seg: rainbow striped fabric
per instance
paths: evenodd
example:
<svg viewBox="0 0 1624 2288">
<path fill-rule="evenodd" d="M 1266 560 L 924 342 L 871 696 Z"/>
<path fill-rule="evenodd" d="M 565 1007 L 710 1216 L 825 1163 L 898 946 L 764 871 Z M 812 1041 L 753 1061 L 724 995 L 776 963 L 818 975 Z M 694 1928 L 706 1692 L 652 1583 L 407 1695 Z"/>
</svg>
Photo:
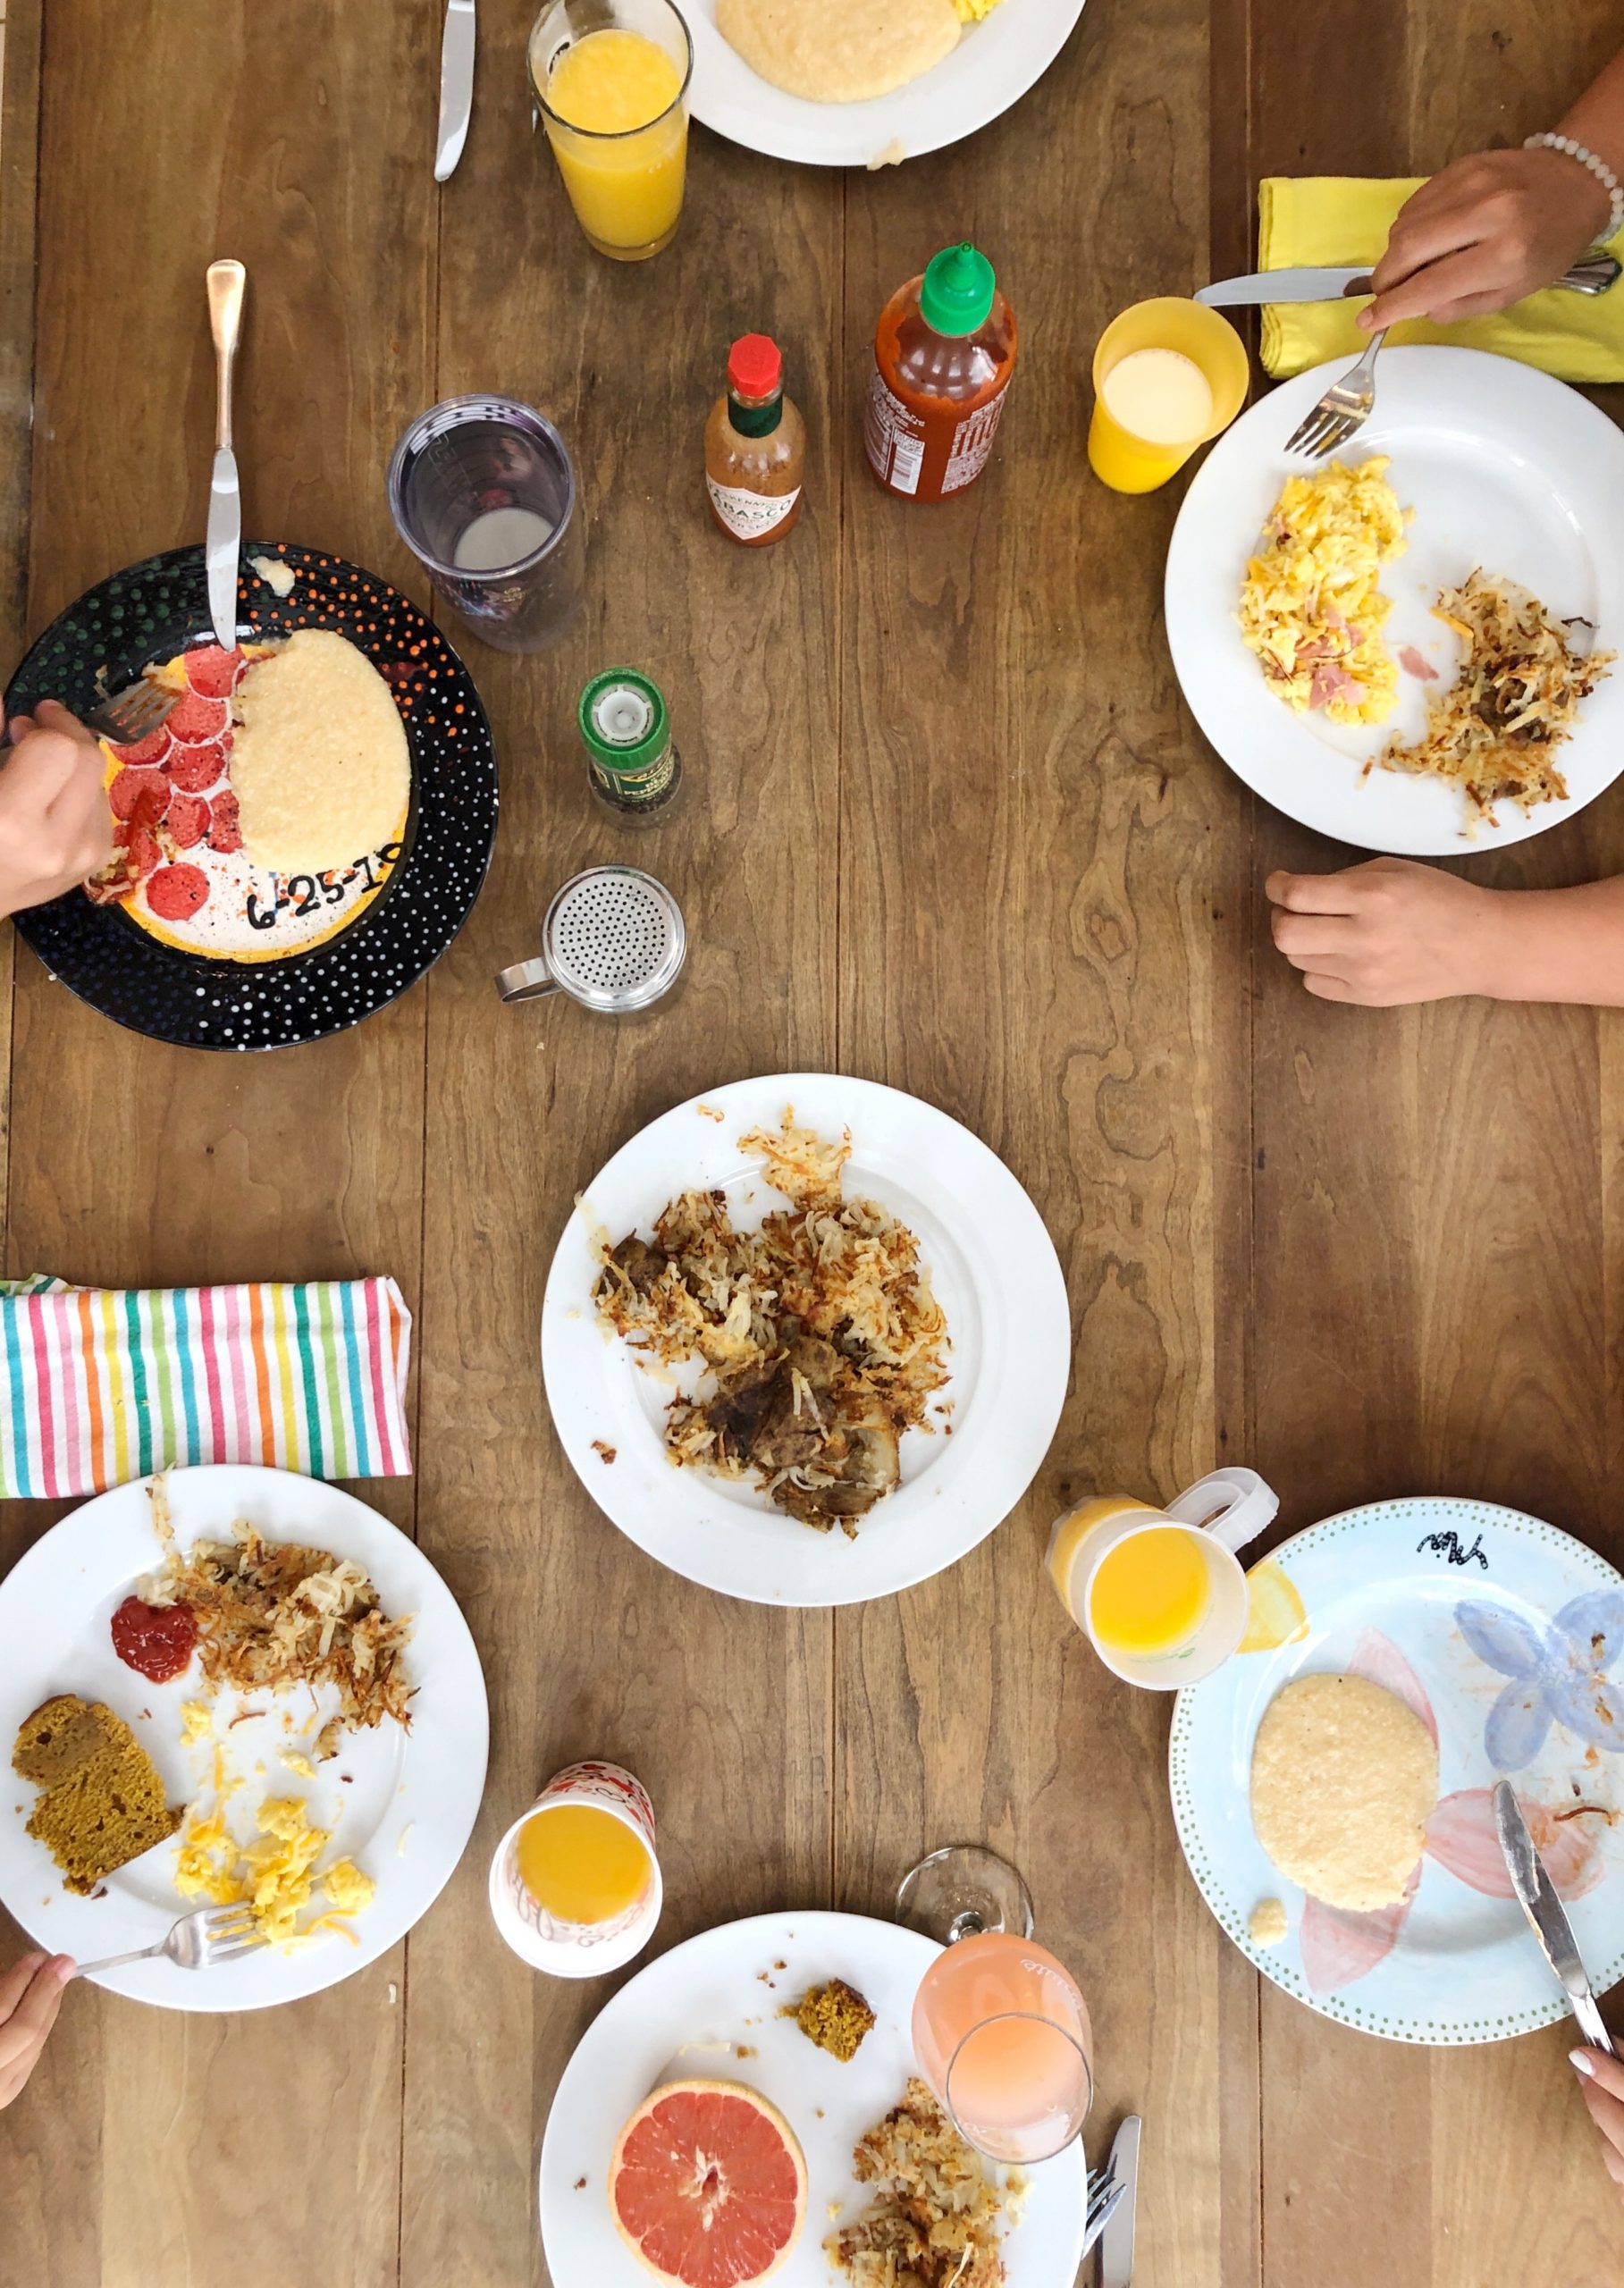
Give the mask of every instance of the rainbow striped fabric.
<svg viewBox="0 0 1624 2288">
<path fill-rule="evenodd" d="M 412 1319 L 391 1279 L 126 1291 L 75 1288 L 48 1276 L 0 1283 L 0 1496 L 64 1496 L 95 1493 L 171 1465 L 232 1461 L 270 1464 L 330 1479 L 408 1474 L 411 1467 L 404 1410 Z"/>
</svg>

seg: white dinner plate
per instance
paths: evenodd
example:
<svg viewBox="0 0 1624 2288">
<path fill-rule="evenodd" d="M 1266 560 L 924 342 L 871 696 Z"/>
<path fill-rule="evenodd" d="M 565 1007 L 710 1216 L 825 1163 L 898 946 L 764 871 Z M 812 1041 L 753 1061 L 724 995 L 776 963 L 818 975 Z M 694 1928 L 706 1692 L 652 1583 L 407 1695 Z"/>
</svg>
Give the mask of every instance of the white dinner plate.
<svg viewBox="0 0 1624 2288">
<path fill-rule="evenodd" d="M 241 1837 L 253 1835 L 252 1810 L 265 1796 L 305 1797 L 311 1823 L 333 1833 L 320 1864 L 348 1856 L 376 1882 L 376 1897 L 351 1922 L 358 1946 L 332 1931 L 307 1947 L 265 1947 L 214 1969 L 189 1973 L 162 1958 L 98 1975 L 97 1982 L 134 1999 L 193 2011 L 238 2011 L 293 2000 L 328 1988 L 385 1953 L 425 1914 L 461 1857 L 482 1796 L 487 1751 L 487 1706 L 478 1655 L 462 1614 L 437 1572 L 408 1538 L 371 1509 L 335 1486 L 279 1469 L 233 1464 L 173 1469 L 166 1479 L 171 1516 L 182 1550 L 198 1538 L 229 1540 L 233 1521 L 248 1519 L 269 1540 L 305 1542 L 364 1566 L 388 1614 L 415 1617 L 404 1659 L 415 1690 L 409 1732 L 392 1721 L 341 1735 L 339 1754 L 303 1779 L 280 1763 L 284 1750 L 309 1751 L 310 1733 L 282 1729 L 283 1708 L 303 1727 L 309 1709 L 298 1695 L 219 1694 L 212 1735 L 195 1747 L 181 1745 L 181 1703 L 203 1697 L 198 1661 L 170 1684 L 155 1685 L 117 1659 L 109 1634 L 112 1613 L 162 1561 L 145 1478 L 92 1499 L 44 1535 L 0 1584 L 0 1733 L 8 1762 L 0 1813 L 0 1900 L 38 1945 L 86 1961 L 155 1944 L 181 1915 L 209 1902 L 181 1896 L 171 1880 L 179 1834 L 109 1876 L 103 1898 L 69 1894 L 47 1850 L 25 1831 L 36 1790 L 9 1771 L 10 1747 L 24 1718 L 46 1699 L 65 1692 L 104 1703 L 129 1722 L 164 1779 L 170 1803 L 211 1798 L 214 1742 L 225 1740 L 231 1770 L 244 1779 L 227 1815 Z M 232 1726 L 242 1706 L 265 1712 Z M 305 1921 L 324 1904 L 317 1892 Z"/>
<path fill-rule="evenodd" d="M 970 1131 L 923 1101 L 872 1082 L 831 1074 L 758 1077 L 711 1090 L 661 1116 L 623 1147 L 584 1190 L 555 1251 L 543 1308 L 542 1355 L 549 1407 L 566 1452 L 596 1503 L 650 1556 L 699 1585 L 755 1602 L 823 1607 L 887 1595 L 945 1570 L 991 1533 L 1021 1499 L 1045 1457 L 1057 1425 L 1070 1371 L 1070 1313 L 1061 1266 L 1037 1209 L 1008 1169 Z M 851 1131 L 845 1195 L 872 1197 L 914 1232 L 951 1339 L 949 1382 L 931 1399 L 927 1423 L 901 1440 L 901 1484 L 857 1523 L 856 1536 L 811 1528 L 776 1509 L 748 1483 L 671 1464 L 661 1433 L 673 1381 L 641 1367 L 630 1345 L 598 1322 L 592 1297 L 600 1271 L 594 1235 L 651 1234 L 655 1218 L 685 1189 L 721 1189 L 741 1229 L 785 1204 L 737 1140 L 755 1127 L 778 1128 L 790 1105 L 797 1123 L 834 1140 Z"/>
<path fill-rule="evenodd" d="M 1192 483 L 1177 520 L 1165 571 L 1165 618 L 1174 665 L 1186 699 L 1204 735 L 1241 779 L 1281 812 L 1323 834 L 1370 850 L 1419 856 L 1461 855 L 1519 841 L 1561 824 L 1609 786 L 1624 763 L 1624 666 L 1616 667 L 1583 707 L 1573 736 L 1556 758 L 1570 795 L 1525 812 L 1502 800 L 1496 825 L 1469 825 L 1461 790 L 1443 781 L 1366 767 L 1395 736 L 1407 744 L 1423 731 L 1429 684 L 1400 669 L 1400 707 L 1383 726 L 1341 728 L 1313 714 L 1295 716 L 1272 693 L 1235 620 L 1247 562 L 1285 477 L 1309 466 L 1283 451 L 1298 422 L 1348 360 L 1338 359 L 1292 379 L 1252 406 L 1216 445 Z M 1384 635 L 1393 652 L 1410 644 L 1448 680 L 1459 660 L 1459 643 L 1431 613 L 1440 592 L 1480 568 L 1529 588 L 1555 615 L 1589 619 L 1601 648 L 1624 651 L 1624 433 L 1568 386 L 1519 363 L 1466 349 L 1414 346 L 1381 353 L 1374 412 L 1341 458 L 1351 462 L 1390 454 L 1389 478 L 1402 505 L 1414 509 L 1406 552 L 1384 568 L 1381 585 L 1394 604 Z"/>
<path fill-rule="evenodd" d="M 1561 1531 L 1523 1514 L 1481 1502 L 1424 1496 L 1346 1511 L 1296 1535 L 1251 1570 L 1252 1622 L 1241 1650 L 1211 1678 L 1178 1694 L 1169 1748 L 1172 1797 L 1182 1845 L 1196 1882 L 1227 1934 L 1275 1984 L 1330 2018 L 1392 2039 L 1439 2046 L 1481 2042 L 1531 2031 L 1561 2019 L 1563 1998 L 1512 1892 L 1494 1826 L 1492 1788 L 1509 1776 L 1551 1870 L 1598 1993 L 1624 1973 L 1624 1578 L 1601 1557 Z M 1400 1695 L 1436 1729 L 1441 1787 L 1409 1902 L 1376 1914 L 1346 1914 L 1317 1905 L 1272 1866 L 1255 1835 L 1249 1804 L 1252 1746 L 1262 1714 L 1283 1686 L 1299 1674 L 1341 1670 L 1362 1674 Z M 1273 1897 L 1287 1907 L 1289 1931 L 1279 1946 L 1258 1945 L 1248 1927 L 1255 1905 Z"/>
<path fill-rule="evenodd" d="M 654 2088 L 673 2078 L 740 2082 L 767 2096 L 788 2121 L 804 2149 L 809 2179 L 804 2232 L 775 2280 L 781 2288 L 835 2288 L 837 2276 L 821 2248 L 827 2235 L 863 2211 L 868 2196 L 854 2179 L 851 2157 L 858 2140 L 899 2102 L 915 2067 L 909 2029 L 916 1988 L 940 1948 L 930 1939 L 898 1925 L 834 1912 L 760 1915 L 703 1932 L 652 1962 L 606 2005 L 583 2037 L 559 2083 L 543 2140 L 539 2174 L 540 2212 L 546 2261 L 554 2288 L 647 2288 L 650 2275 L 620 2239 L 608 2205 L 608 2168 L 621 2126 Z M 1081 2259 L 1085 2197 L 1084 2154 L 1080 2141 L 1053 2159 L 1022 2171 L 1031 2186 L 1003 2240 L 1008 2288 L 1071 2288 Z M 853 2059 L 843 2064 L 813 2045 L 779 2009 L 833 1976 L 859 1990 L 877 2017 Z"/>
<path fill-rule="evenodd" d="M 1083 0 L 1005 0 L 981 22 L 966 25 L 956 47 L 930 71 L 890 95 L 862 103 L 825 105 L 790 96 L 761 79 L 717 30 L 715 0 L 694 0 L 684 8 L 694 48 L 690 104 L 694 119 L 736 144 L 777 158 L 813 164 L 864 166 L 897 148 L 903 157 L 917 156 L 961 140 L 997 118 L 1033 86 L 1056 57 L 1082 13 Z"/>
</svg>

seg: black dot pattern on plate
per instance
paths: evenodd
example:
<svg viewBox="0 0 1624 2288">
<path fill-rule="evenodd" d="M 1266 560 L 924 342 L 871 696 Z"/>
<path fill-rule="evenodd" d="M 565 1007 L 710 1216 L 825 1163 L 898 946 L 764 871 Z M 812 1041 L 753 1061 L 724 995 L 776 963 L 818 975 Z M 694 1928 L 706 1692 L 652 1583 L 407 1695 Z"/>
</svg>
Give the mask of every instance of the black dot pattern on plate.
<svg viewBox="0 0 1624 2288">
<path fill-rule="evenodd" d="M 462 926 L 483 885 L 494 839 L 498 804 L 497 770 L 489 725 L 471 677 L 444 638 L 408 598 L 374 575 L 330 554 L 285 543 L 243 543 L 240 555 L 239 640 L 275 641 L 302 628 L 332 628 L 355 643 L 389 684 L 402 716 L 411 757 L 413 790 L 403 854 L 383 891 L 345 930 L 320 946 L 266 965 L 248 965 L 180 950 L 149 937 L 115 904 L 96 905 L 80 889 L 15 916 L 17 928 L 56 979 L 104 1014 L 139 1032 L 181 1045 L 237 1052 L 307 1043 L 350 1026 L 396 997 L 433 965 Z M 78 711 L 134 680 L 147 666 L 212 637 L 201 547 L 163 553 L 114 575 L 78 600 L 45 631 L 18 669 L 4 695 L 7 718 L 50 696 Z M 296 576 L 290 594 L 280 599 L 253 568 L 256 557 L 283 564 Z"/>
<path fill-rule="evenodd" d="M 650 981 L 668 958 L 672 942 L 671 921 L 662 902 L 647 885 L 620 874 L 591 875 L 564 899 L 553 918 L 550 955 L 554 971 L 564 983 L 600 994 L 627 990 Z"/>
</svg>

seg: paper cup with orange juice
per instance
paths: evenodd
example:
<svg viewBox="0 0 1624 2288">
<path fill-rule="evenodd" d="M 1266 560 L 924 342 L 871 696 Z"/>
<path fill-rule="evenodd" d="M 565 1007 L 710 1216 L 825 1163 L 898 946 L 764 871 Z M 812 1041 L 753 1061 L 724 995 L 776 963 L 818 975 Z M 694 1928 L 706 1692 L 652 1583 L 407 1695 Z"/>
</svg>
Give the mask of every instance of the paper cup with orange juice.
<svg viewBox="0 0 1624 2288">
<path fill-rule="evenodd" d="M 1111 324 L 1098 341 L 1093 361 L 1094 408 L 1087 445 L 1091 467 L 1105 484 L 1125 493 L 1157 489 L 1182 467 L 1198 446 L 1220 433 L 1236 417 L 1245 400 L 1250 376 L 1248 355 L 1237 332 L 1213 309 L 1181 297 L 1163 297 L 1135 305 Z"/>
<path fill-rule="evenodd" d="M 658 1922 L 663 1896 L 653 1813 L 648 1795 L 635 1776 L 618 1765 L 591 1760 L 570 1765 L 554 1776 L 502 1838 L 493 1858 L 488 1888 L 492 1915 L 504 1939 L 532 1966 L 561 1977 L 594 1977 L 620 1967 L 643 1949 Z"/>
<path fill-rule="evenodd" d="M 1278 1498 L 1254 1470 L 1226 1467 L 1204 1477 L 1162 1510 L 1127 1497 L 1102 1497 L 1081 1503 L 1056 1522 L 1047 1562 L 1061 1600 L 1109 1670 L 1127 1683 L 1151 1689 L 1175 1690 L 1209 1676 L 1236 1651 L 1247 1628 L 1248 1581 L 1236 1552 L 1274 1521 Z"/>
</svg>

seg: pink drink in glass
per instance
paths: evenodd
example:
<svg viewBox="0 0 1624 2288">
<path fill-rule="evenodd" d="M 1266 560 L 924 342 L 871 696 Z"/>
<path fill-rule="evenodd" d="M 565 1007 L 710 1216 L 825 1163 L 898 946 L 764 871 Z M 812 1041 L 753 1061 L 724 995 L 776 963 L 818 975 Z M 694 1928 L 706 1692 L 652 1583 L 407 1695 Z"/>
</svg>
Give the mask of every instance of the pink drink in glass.
<svg viewBox="0 0 1624 2288">
<path fill-rule="evenodd" d="M 1075 1981 L 1053 1955 L 1030 1939 L 1009 1933 L 987 1933 L 961 1939 L 945 1950 L 921 1983 L 913 2015 L 913 2042 L 921 2068 L 965 2138 L 990 2158 L 1011 2163 L 1032 2163 L 1062 2150 L 1081 2131 L 1091 2098 L 1091 2031 L 1088 2011 Z"/>
</svg>

